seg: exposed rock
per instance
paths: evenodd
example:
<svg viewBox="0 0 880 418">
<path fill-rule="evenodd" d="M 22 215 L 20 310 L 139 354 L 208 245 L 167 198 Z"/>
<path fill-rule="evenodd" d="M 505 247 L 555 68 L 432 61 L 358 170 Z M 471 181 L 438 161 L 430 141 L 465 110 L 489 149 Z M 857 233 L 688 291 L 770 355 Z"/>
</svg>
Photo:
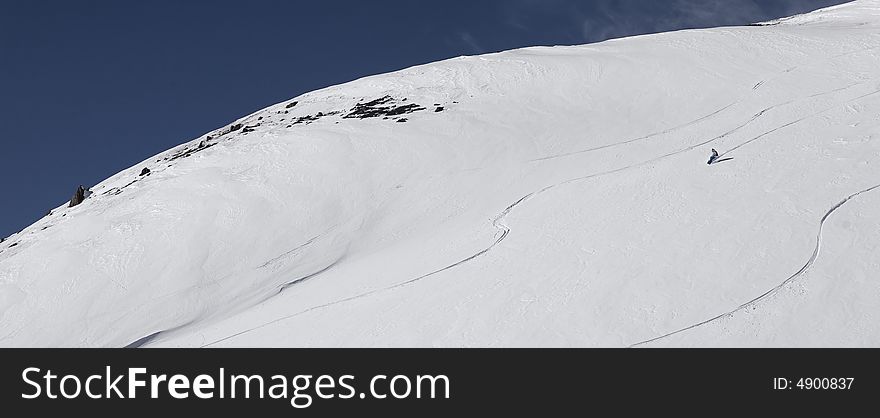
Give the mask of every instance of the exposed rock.
<svg viewBox="0 0 880 418">
<path fill-rule="evenodd" d="M 217 143 L 208 143 L 204 140 L 199 143 L 200 144 L 196 147 L 189 150 L 188 146 L 179 151 L 170 157 L 171 158 L 166 157 L 167 160 L 172 161 L 177 159 L 189 157 L 191 155 L 197 152 L 202 151 L 211 147 L 217 145 Z"/>
<path fill-rule="evenodd" d="M 444 107 L 442 106 L 437 106 L 434 111 L 436 112 L 440 112 L 444 111 Z"/>
<path fill-rule="evenodd" d="M 298 101 L 293 101 L 284 107 L 288 109 L 293 107 L 297 105 L 298 103 Z"/>
<path fill-rule="evenodd" d="M 403 105 L 397 105 L 393 97 L 387 95 L 380 98 L 364 103 L 358 103 L 342 118 L 357 118 L 361 119 L 379 117 L 386 117 L 401 115 L 422 110 L 426 108 L 414 103 Z"/>
<path fill-rule="evenodd" d="M 150 174 L 151 172 L 148 168 L 144 167 L 139 175 L 140 176 L 146 176 Z"/>
<path fill-rule="evenodd" d="M 413 103 L 414 104 L 410 104 L 397 107 L 390 110 L 387 113 L 388 116 L 403 115 L 401 114 L 411 113 L 416 111 L 425 110 L 425 108 Z"/>
<path fill-rule="evenodd" d="M 322 116 L 314 115 L 315 116 L 310 115 L 306 115 L 298 118 L 293 122 L 294 126 L 296 124 L 305 123 L 307 124 L 317 120 Z"/>
<path fill-rule="evenodd" d="M 68 207 L 72 207 L 76 206 L 80 204 L 85 200 L 86 194 L 86 190 L 81 184 L 76 190 L 74 194 L 69 203 Z"/>
<path fill-rule="evenodd" d="M 388 107 L 382 106 L 393 101 L 391 96 L 386 95 L 380 98 L 364 103 L 358 103 L 351 109 L 350 113 L 344 116 L 344 118 L 364 118 L 385 116 L 384 111 L 387 111 Z"/>
</svg>

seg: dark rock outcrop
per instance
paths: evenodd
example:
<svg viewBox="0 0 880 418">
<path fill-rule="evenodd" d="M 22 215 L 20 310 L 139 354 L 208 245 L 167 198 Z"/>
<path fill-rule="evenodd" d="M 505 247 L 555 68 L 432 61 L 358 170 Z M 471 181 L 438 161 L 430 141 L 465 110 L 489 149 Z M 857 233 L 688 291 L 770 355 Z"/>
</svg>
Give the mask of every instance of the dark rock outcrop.
<svg viewBox="0 0 880 418">
<path fill-rule="evenodd" d="M 140 176 L 148 176 L 151 172 L 149 169 L 149 168 L 144 167 L 139 175 Z"/>
<path fill-rule="evenodd" d="M 425 110 L 425 108 L 413 103 L 411 104 L 400 106 L 393 108 L 387 111 L 386 116 L 394 116 L 401 115 L 414 112 L 416 111 Z"/>
<path fill-rule="evenodd" d="M 401 115 L 418 111 L 425 110 L 425 108 L 414 103 L 403 105 L 397 105 L 393 97 L 387 95 L 377 99 L 363 103 L 359 103 L 354 106 L 349 113 L 343 116 L 343 118 L 355 118 L 362 119 L 380 117 L 386 118 Z"/>
<path fill-rule="evenodd" d="M 68 207 L 72 207 L 76 206 L 80 204 L 85 200 L 86 194 L 86 190 L 81 184 L 76 190 L 74 194 L 69 203 Z"/>
<path fill-rule="evenodd" d="M 190 146 L 186 146 L 182 149 L 176 153 L 169 157 L 164 158 L 169 161 L 173 161 L 181 158 L 185 158 L 190 156 L 195 153 L 205 150 L 218 144 L 215 142 L 210 143 L 205 140 L 201 140 L 197 147 L 190 148 Z"/>
<path fill-rule="evenodd" d="M 313 116 L 314 115 L 308 115 L 297 118 L 293 123 L 293 125 L 299 124 L 303 123 L 308 124 L 318 120 L 322 117 L 324 116 L 320 111 L 319 113 Z"/>
</svg>

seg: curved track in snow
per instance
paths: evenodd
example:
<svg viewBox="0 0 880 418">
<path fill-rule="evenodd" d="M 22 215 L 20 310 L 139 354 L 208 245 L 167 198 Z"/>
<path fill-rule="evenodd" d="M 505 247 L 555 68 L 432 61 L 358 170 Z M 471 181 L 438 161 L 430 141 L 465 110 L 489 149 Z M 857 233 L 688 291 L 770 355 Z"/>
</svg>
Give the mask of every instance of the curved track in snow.
<svg viewBox="0 0 880 418">
<path fill-rule="evenodd" d="M 488 246 L 467 257 L 417 277 L 385 287 L 371 290 L 341 299 L 310 307 L 256 326 L 201 345 L 201 347 L 208 347 L 309 312 L 348 302 L 406 286 L 469 262 L 486 254 L 507 238 L 511 230 L 504 222 L 504 218 L 516 207 L 549 190 L 567 184 L 600 177 L 647 165 L 703 146 L 727 137 L 741 130 L 774 109 L 797 102 L 797 100 L 790 100 L 767 107 L 753 115 L 743 123 L 715 137 L 627 166 L 574 178 L 550 185 L 536 191 L 526 194 L 508 206 L 492 220 L 492 226 L 498 230 L 495 240 Z M 736 149 L 780 130 L 824 113 L 835 107 L 831 106 L 766 131 L 720 154 L 722 156 Z M 734 102 L 707 115 L 682 125 L 656 133 L 625 141 L 596 148 L 602 149 L 648 138 L 698 123 L 720 113 L 738 102 Z M 842 91 L 868 82 L 860 82 L 807 96 L 801 99 L 809 99 Z M 846 100 L 842 103 L 849 103 L 879 93 L 880 88 L 852 99 Z M 560 155 L 542 158 L 546 160 L 566 155 Z M 580 153 L 585 151 L 575 151 Z"/>
<path fill-rule="evenodd" d="M 687 127 L 695 125 L 721 113 L 740 102 L 736 101 L 725 106 L 707 115 L 683 124 L 670 128 L 639 137 L 619 142 L 599 146 L 580 150 L 557 154 L 529 160 L 527 162 L 539 162 L 576 155 L 589 152 L 610 148 L 635 142 L 674 132 Z"/>
<path fill-rule="evenodd" d="M 755 114 L 743 123 L 715 137 L 644 161 L 618 168 L 571 179 L 547 186 L 534 192 L 526 194 L 508 206 L 493 219 L 492 224 L 498 231 L 496 238 L 490 245 L 465 258 L 417 277 L 385 287 L 372 290 L 334 301 L 310 307 L 305 309 L 238 332 L 202 345 L 201 347 L 208 347 L 309 312 L 348 302 L 409 285 L 461 265 L 484 255 L 501 243 L 509 234 L 511 230 L 504 222 L 504 218 L 515 208 L 525 202 L 543 193 L 559 186 L 571 183 L 600 177 L 639 167 L 683 153 L 732 135 L 774 109 L 795 102 L 789 101 L 768 107 Z M 829 108 L 785 124 L 765 132 L 747 141 L 749 142 L 822 113 L 830 109 Z M 817 95 L 829 94 L 843 89 L 834 89 Z M 877 91 L 859 97 L 859 98 L 880 92 Z M 720 110 L 713 113 L 717 114 Z"/>
<path fill-rule="evenodd" d="M 827 108 L 799 119 L 780 126 L 773 130 L 766 132 L 763 134 L 741 143 L 719 154 L 719 158 L 739 148 L 755 141 L 765 136 L 778 130 L 828 111 L 832 108 Z M 849 103 L 880 93 L 880 89 L 867 93 L 847 101 L 844 103 Z M 858 83 L 839 89 L 835 89 L 824 94 L 826 94 L 850 88 L 850 87 L 865 83 Z M 815 97 L 818 95 L 808 96 L 811 97 Z"/>
<path fill-rule="evenodd" d="M 632 344 L 628 347 L 635 347 L 663 339 L 710 323 L 727 316 L 730 316 L 740 311 L 752 306 L 774 294 L 785 286 L 805 273 L 813 265 L 819 254 L 821 247 L 821 241 L 823 228 L 826 221 L 833 212 L 850 200 L 862 194 L 867 193 L 875 189 L 880 188 L 880 184 L 878 184 L 849 195 L 829 209 L 820 220 L 814 249 L 811 255 L 805 264 L 798 270 L 778 285 L 768 290 L 759 296 L 752 299 L 740 305 L 734 309 L 720 314 L 708 319 L 668 333 Z"/>
<path fill-rule="evenodd" d="M 614 143 L 568 152 L 551 155 L 534 159 L 528 160 L 528 162 L 538 162 L 571 156 L 594 151 L 615 147 L 671 133 L 684 128 L 695 125 L 711 118 L 740 103 L 742 99 L 737 100 L 710 113 L 704 116 L 686 123 L 670 128 L 639 137 Z M 787 75 L 793 71 L 814 66 L 818 63 L 823 63 L 847 56 L 874 50 L 880 48 L 880 45 L 859 49 L 835 55 L 818 61 L 813 63 L 791 67 L 784 70 L 772 77 L 763 79 L 752 87 L 750 93 L 765 85 L 768 81 L 772 81 L 781 76 Z M 864 83 L 857 82 L 846 86 L 828 91 L 817 93 L 806 97 L 808 99 L 848 89 Z"/>
</svg>

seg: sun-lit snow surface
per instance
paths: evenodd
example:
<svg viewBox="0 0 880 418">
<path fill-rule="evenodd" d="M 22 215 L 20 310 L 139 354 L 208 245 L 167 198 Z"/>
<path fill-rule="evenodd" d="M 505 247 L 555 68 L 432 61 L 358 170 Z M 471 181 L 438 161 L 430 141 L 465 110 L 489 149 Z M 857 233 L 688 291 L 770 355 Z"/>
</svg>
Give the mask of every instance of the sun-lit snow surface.
<svg viewBox="0 0 880 418">
<path fill-rule="evenodd" d="M 455 59 L 354 81 L 273 106 L 129 169 L 92 188 L 93 194 L 78 208 L 61 208 L 0 245 L 0 346 L 436 346 L 880 346 L 880 209 L 880 117 L 880 0 L 862 1 L 757 26 L 674 32 L 574 47 L 534 48 Z M 426 110 L 386 118 L 343 118 L 356 105 L 389 95 L 397 105 L 418 104 Z M 705 164 L 712 147 L 721 153 L 721 163 Z M 139 178 L 143 166 L 153 172 Z"/>
</svg>

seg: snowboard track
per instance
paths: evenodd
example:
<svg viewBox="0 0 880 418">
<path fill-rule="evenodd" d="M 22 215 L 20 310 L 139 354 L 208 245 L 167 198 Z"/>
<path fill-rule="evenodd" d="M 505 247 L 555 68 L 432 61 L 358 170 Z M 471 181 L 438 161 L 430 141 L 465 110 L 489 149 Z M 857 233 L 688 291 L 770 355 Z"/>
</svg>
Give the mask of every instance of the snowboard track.
<svg viewBox="0 0 880 418">
<path fill-rule="evenodd" d="M 860 195 L 871 191 L 880 188 L 880 183 L 849 195 L 826 211 L 819 223 L 817 233 L 815 239 L 815 246 L 812 253 L 804 265 L 798 270 L 779 284 L 756 297 L 740 305 L 733 309 L 705 320 L 676 330 L 668 333 L 632 344 L 628 347 L 632 348 L 651 343 L 716 321 L 726 317 L 731 317 L 738 312 L 753 306 L 777 293 L 787 285 L 795 280 L 807 272 L 817 259 L 821 249 L 821 241 L 823 228 L 825 223 L 832 213 L 852 199 Z"/>
<path fill-rule="evenodd" d="M 560 158 L 572 156 L 580 154 L 619 146 L 642 140 L 644 140 L 671 133 L 684 128 L 695 125 L 721 113 L 739 103 L 740 102 L 736 101 L 725 106 L 709 114 L 681 125 L 635 138 L 619 142 L 593 147 L 564 153 L 556 154 L 539 158 L 528 160 L 528 162 L 540 162 Z"/>
<path fill-rule="evenodd" d="M 671 128 L 623 141 L 580 150 L 556 154 L 529 160 L 527 162 L 539 162 L 576 155 L 580 154 L 619 146 L 671 133 L 703 122 L 719 114 L 740 103 L 742 99 L 738 99 L 733 102 L 699 118 Z M 760 81 L 751 88 L 752 92 L 763 86 L 769 81 L 774 80 L 780 76 L 785 75 L 800 68 L 811 67 L 814 63 L 801 66 L 794 66 L 782 71 L 774 77 L 767 78 Z M 837 59 L 846 56 L 868 51 L 872 51 L 880 47 L 880 46 L 874 46 L 838 54 L 819 61 L 820 62 L 825 62 Z M 864 84 L 864 82 L 855 82 L 845 86 L 827 91 L 816 93 L 805 98 L 812 98 L 848 89 L 857 85 Z M 776 106 L 792 103 L 786 102 Z"/>
<path fill-rule="evenodd" d="M 536 191 L 526 194 L 508 206 L 492 220 L 492 225 L 499 231 L 492 244 L 465 258 L 420 276 L 388 286 L 371 290 L 351 296 L 304 309 L 201 345 L 201 348 L 209 347 L 251 332 L 310 312 L 349 302 L 383 292 L 392 290 L 406 286 L 451 269 L 483 256 L 507 238 L 511 230 L 503 221 L 518 206 L 545 192 L 560 186 L 613 174 L 643 166 L 690 151 L 734 134 L 776 108 L 796 102 L 795 99 L 767 107 L 751 116 L 748 120 L 725 132 L 710 139 L 678 149 L 644 161 L 610 170 L 570 179 L 550 185 Z M 837 104 L 766 131 L 720 154 L 722 156 L 742 146 L 775 132 L 826 112 L 834 108 Z M 866 84 L 866 82 L 861 82 L 804 97 L 807 99 L 845 90 L 857 85 Z M 879 93 L 878 89 L 841 103 L 849 103 Z M 712 116 L 735 104 L 733 103 L 728 106 L 687 124 L 692 124 Z M 629 142 L 646 138 L 642 137 L 623 142 Z M 668 132 L 679 127 L 667 129 Z M 605 147 L 614 146 L 618 144 L 611 144 Z"/>
<path fill-rule="evenodd" d="M 391 290 L 409 285 L 466 263 L 486 254 L 504 240 L 509 234 L 511 230 L 503 221 L 513 209 L 532 198 L 556 187 L 571 183 L 608 175 L 649 164 L 672 156 L 686 152 L 726 137 L 735 133 L 761 117 L 774 108 L 790 104 L 791 101 L 768 107 L 755 114 L 745 122 L 723 133 L 708 140 L 647 160 L 635 164 L 571 179 L 547 186 L 534 192 L 526 194 L 508 206 L 492 220 L 492 225 L 499 230 L 493 243 L 487 247 L 463 259 L 412 279 L 385 287 L 375 289 L 338 300 L 316 305 L 253 327 L 238 332 L 202 345 L 200 347 L 208 347 L 242 335 L 286 320 L 313 311 L 363 298 L 378 293 Z M 802 118 L 794 122 L 784 125 L 789 126 L 807 118 Z M 771 131 L 780 129 L 776 128 Z"/>
</svg>

